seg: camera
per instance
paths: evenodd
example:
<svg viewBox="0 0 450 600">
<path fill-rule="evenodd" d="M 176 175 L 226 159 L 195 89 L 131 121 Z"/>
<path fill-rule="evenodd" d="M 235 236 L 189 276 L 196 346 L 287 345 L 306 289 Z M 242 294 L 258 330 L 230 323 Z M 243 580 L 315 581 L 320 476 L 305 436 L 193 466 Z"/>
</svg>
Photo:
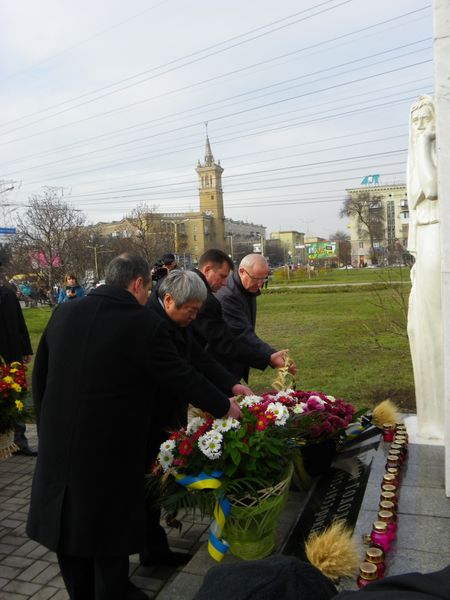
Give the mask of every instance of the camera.
<svg viewBox="0 0 450 600">
<path fill-rule="evenodd" d="M 165 264 L 161 261 L 157 261 L 159 262 L 156 262 L 152 269 L 151 273 L 151 277 L 153 282 L 156 282 L 163 278 L 167 275 L 168 271 L 168 269 L 163 265 Z"/>
</svg>

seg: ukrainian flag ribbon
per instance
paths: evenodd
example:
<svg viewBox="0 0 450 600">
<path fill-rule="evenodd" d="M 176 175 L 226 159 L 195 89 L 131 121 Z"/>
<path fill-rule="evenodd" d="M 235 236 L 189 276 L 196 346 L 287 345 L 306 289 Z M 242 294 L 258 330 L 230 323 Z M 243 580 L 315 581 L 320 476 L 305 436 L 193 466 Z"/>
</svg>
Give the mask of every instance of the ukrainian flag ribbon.
<svg viewBox="0 0 450 600">
<path fill-rule="evenodd" d="M 230 511 L 230 504 L 227 498 L 224 496 L 217 500 L 214 509 L 214 520 L 210 528 L 210 534 L 208 542 L 208 550 L 213 559 L 220 562 L 228 550 L 228 543 L 221 538 L 225 523 Z M 207 474 L 203 472 L 196 476 L 180 475 L 176 475 L 176 479 L 177 483 L 189 489 L 197 490 L 208 489 L 218 489 L 223 483 L 219 480 L 223 472 L 215 471 L 213 473 Z"/>
</svg>

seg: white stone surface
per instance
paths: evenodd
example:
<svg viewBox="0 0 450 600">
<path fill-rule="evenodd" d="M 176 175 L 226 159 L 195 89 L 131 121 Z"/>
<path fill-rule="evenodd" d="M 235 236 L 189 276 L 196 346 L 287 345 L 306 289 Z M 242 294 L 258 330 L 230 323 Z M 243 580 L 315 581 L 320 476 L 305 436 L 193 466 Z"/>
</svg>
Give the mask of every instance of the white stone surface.
<svg viewBox="0 0 450 600">
<path fill-rule="evenodd" d="M 436 148 L 436 121 L 434 100 L 429 96 L 421 96 L 412 106 L 410 111 L 407 185 L 409 212 L 408 250 L 415 257 L 415 263 L 411 270 L 412 287 L 409 300 L 408 329 L 415 385 L 418 432 L 420 436 L 426 439 L 444 440 L 445 430 L 443 418 L 445 404 L 443 395 L 444 377 L 441 290 L 440 200 L 438 194 L 438 182 Z"/>
<path fill-rule="evenodd" d="M 442 320 L 443 331 L 444 375 L 444 402 L 445 410 L 442 416 L 445 426 L 446 444 L 446 494 L 450 497 L 450 0 L 433 0 L 435 83 L 435 96 L 437 117 L 436 124 L 437 146 L 438 192 L 441 208 L 441 255 L 442 305 L 443 309 Z"/>
<path fill-rule="evenodd" d="M 418 428 L 418 424 L 417 415 L 410 415 L 404 418 L 404 422 L 406 426 L 408 434 L 409 443 L 413 444 L 428 445 L 434 445 L 441 446 L 445 443 L 443 439 L 431 439 L 424 437 L 419 434 Z"/>
</svg>

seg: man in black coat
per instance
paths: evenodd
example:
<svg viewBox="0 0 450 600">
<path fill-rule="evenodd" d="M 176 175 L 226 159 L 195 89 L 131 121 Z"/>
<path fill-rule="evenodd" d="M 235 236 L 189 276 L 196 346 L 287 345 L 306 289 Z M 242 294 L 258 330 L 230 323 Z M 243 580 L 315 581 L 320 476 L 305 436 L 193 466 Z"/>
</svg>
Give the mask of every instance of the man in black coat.
<svg viewBox="0 0 450 600">
<path fill-rule="evenodd" d="M 269 355 L 266 348 L 261 350 L 253 344 L 247 342 L 244 330 L 238 334 L 230 328 L 224 318 L 221 304 L 214 294 L 227 284 L 229 276 L 234 267 L 230 257 L 221 250 L 217 249 L 209 249 L 199 258 L 198 269 L 192 269 L 204 283 L 207 290 L 207 297 L 192 326 L 196 338 L 200 345 L 219 362 L 226 366 L 232 361 L 247 369 L 251 367 L 263 370 L 268 366 L 279 367 L 284 365 L 284 351 L 275 351 Z M 236 376 L 242 376 L 239 371 Z"/>
<path fill-rule="evenodd" d="M 276 351 L 273 347 L 257 336 L 255 331 L 257 307 L 256 300 L 262 286 L 269 272 L 269 267 L 265 258 L 259 254 L 249 254 L 242 259 L 237 273 L 230 273 L 225 287 L 221 287 L 217 292 L 216 296 L 222 307 L 223 317 L 239 343 L 244 345 L 251 350 L 259 365 L 258 368 L 264 368 L 270 366 L 279 368 L 284 366 L 285 362 L 284 356 L 287 350 Z M 238 377 L 248 381 L 251 363 L 236 359 L 234 355 L 223 356 L 223 364 L 229 371 Z M 298 371 L 294 362 L 289 371 L 294 374 Z"/>
<path fill-rule="evenodd" d="M 171 338 L 181 358 L 189 363 L 197 372 L 201 373 L 214 385 L 224 392 L 227 396 L 253 393 L 249 388 L 240 384 L 238 378 L 231 374 L 203 350 L 196 340 L 192 327 L 199 311 L 206 297 L 206 288 L 202 281 L 193 273 L 179 270 L 174 270 L 161 281 L 156 292 L 152 293 L 146 305 L 153 314 L 158 315 L 166 324 Z M 146 535 L 148 542 L 140 557 L 141 564 L 148 565 L 160 564 L 177 566 L 186 562 L 189 556 L 170 552 L 165 530 L 160 524 L 160 512 L 155 507 L 154 499 L 149 497 L 147 503 Z M 187 425 L 188 404 L 197 404 L 196 399 L 186 392 L 185 403 L 176 410 L 169 406 L 162 408 L 153 424 L 149 442 L 148 455 L 151 461 L 155 459 L 161 443 L 167 439 L 170 431 Z"/>
<path fill-rule="evenodd" d="M 5 285 L 0 285 L 0 356 L 7 364 L 15 361 L 27 363 L 33 353 L 29 335 L 23 314 L 22 309 L 15 293 Z M 36 456 L 37 453 L 29 447 L 25 433 L 26 427 L 25 423 L 17 420 L 15 424 L 14 441 L 19 448 L 18 454 L 22 454 L 28 456 Z"/>
<path fill-rule="evenodd" d="M 123 600 L 129 596 L 128 555 L 139 552 L 144 545 L 145 505 L 144 481 L 147 462 L 146 451 L 154 412 L 158 403 L 182 404 L 185 397 L 195 398 L 197 405 L 216 416 L 239 416 L 239 411 L 226 396 L 180 357 L 169 336 L 166 325 L 144 307 L 150 286 L 150 272 L 146 261 L 137 255 L 124 254 L 112 260 L 106 271 L 106 284 L 95 289 L 87 297 L 62 305 L 54 313 L 39 345 L 33 375 L 33 391 L 40 445 L 33 481 L 27 532 L 30 537 L 57 553 L 62 575 L 72 600 Z M 135 589 L 132 597 L 147 597 Z"/>
</svg>

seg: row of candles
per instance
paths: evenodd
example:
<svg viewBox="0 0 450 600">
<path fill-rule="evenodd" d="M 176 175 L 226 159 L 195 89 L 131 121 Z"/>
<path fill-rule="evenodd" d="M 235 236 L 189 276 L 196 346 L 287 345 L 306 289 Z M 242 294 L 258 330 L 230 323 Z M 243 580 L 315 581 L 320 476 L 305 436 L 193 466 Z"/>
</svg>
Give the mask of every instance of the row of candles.
<svg viewBox="0 0 450 600">
<path fill-rule="evenodd" d="M 370 535 L 364 536 L 364 541 L 370 546 L 366 551 L 365 561 L 360 564 L 360 571 L 357 583 L 360 588 L 377 579 L 383 578 L 385 571 L 385 558 L 390 549 L 392 542 L 396 539 L 397 526 L 398 492 L 402 464 L 406 460 L 408 444 L 408 436 L 405 425 L 400 423 L 395 425 L 383 424 L 383 441 L 390 443 L 389 451 L 387 456 L 386 467 L 381 486 L 381 493 L 379 505 L 378 520 L 374 522 Z"/>
</svg>

